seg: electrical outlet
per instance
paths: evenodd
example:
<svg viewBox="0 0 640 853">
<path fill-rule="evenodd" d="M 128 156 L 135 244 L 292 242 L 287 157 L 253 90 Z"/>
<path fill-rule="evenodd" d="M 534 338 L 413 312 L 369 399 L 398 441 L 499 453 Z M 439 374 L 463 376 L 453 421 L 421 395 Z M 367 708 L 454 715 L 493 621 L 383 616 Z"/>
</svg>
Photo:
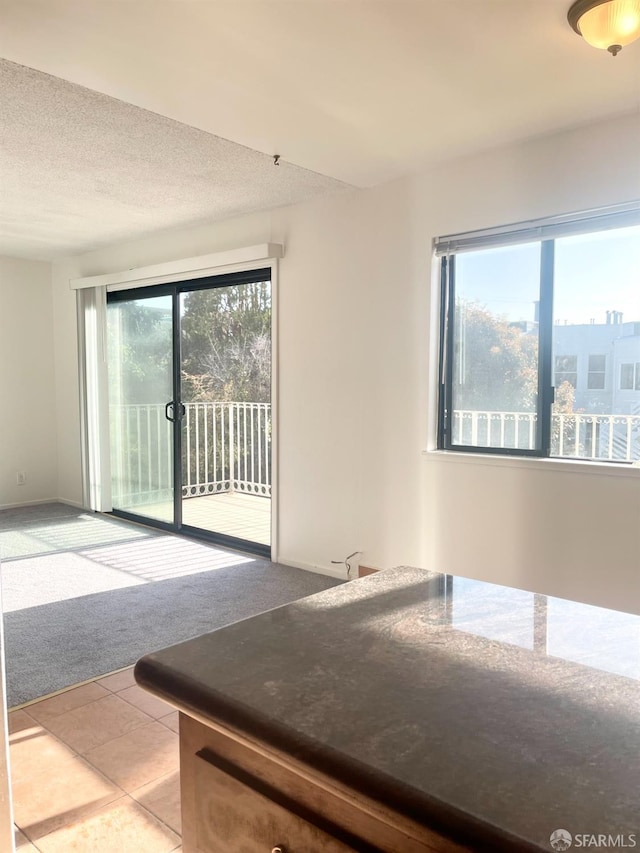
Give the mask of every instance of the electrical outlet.
<svg viewBox="0 0 640 853">
<path fill-rule="evenodd" d="M 25 485 L 26 483 L 26 473 L 24 472 L 17 472 L 16 475 L 16 481 L 17 485 Z"/>
</svg>

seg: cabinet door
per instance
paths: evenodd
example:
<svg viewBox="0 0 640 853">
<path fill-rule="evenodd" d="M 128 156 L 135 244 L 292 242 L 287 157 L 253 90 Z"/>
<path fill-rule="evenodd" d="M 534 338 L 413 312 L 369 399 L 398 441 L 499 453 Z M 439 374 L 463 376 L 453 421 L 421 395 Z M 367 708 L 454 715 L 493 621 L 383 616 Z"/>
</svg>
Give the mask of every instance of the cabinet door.
<svg viewBox="0 0 640 853">
<path fill-rule="evenodd" d="M 195 757 L 195 781 L 196 801 L 195 814 L 197 850 L 201 853 L 272 853 L 279 850 L 286 853 L 351 853 L 355 850 L 365 853 L 376 853 L 375 848 L 351 838 L 343 831 L 333 827 L 321 816 L 289 800 L 278 792 L 208 750 L 201 750 Z M 338 839 L 334 832 L 343 837 Z"/>
</svg>

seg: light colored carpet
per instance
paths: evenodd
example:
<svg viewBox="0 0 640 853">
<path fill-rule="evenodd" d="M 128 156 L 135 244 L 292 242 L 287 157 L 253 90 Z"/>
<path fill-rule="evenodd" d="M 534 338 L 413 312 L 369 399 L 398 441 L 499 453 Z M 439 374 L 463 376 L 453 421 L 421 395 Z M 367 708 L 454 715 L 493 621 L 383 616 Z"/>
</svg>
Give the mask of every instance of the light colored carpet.
<svg viewBox="0 0 640 853">
<path fill-rule="evenodd" d="M 336 585 L 340 581 L 132 524 L 56 504 L 0 511 L 0 539 L 8 701 L 10 707 L 134 663 L 142 655 Z"/>
</svg>

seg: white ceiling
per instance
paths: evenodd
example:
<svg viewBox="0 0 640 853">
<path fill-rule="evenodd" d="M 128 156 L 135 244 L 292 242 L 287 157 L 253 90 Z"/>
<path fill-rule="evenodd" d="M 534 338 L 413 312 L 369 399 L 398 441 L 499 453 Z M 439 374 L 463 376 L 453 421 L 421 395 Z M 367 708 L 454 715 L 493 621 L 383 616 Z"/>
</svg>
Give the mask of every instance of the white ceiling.
<svg viewBox="0 0 640 853">
<path fill-rule="evenodd" d="M 117 0 L 0 0 L 0 56 L 105 94 L 265 154 L 280 153 L 284 161 L 349 184 L 368 186 L 463 153 L 640 110 L 640 41 L 626 48 L 615 58 L 586 46 L 565 21 L 569 0 Z M 245 191 L 237 212 L 252 204 Z M 270 202 L 256 197 L 251 210 Z M 305 195 L 331 190 L 325 185 Z"/>
<path fill-rule="evenodd" d="M 271 156 L 24 66 L 0 60 L 0 254 L 49 260 L 66 253 L 83 251 L 182 226 L 225 219 L 236 215 L 293 203 L 343 189 L 345 184 L 283 161 L 276 167 Z"/>
</svg>

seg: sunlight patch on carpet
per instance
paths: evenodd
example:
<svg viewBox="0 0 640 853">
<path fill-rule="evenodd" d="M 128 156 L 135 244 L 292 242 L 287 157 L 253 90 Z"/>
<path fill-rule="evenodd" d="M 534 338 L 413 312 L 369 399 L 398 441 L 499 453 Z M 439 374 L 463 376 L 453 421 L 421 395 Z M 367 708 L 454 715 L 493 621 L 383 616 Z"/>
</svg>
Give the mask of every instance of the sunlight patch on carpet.
<svg viewBox="0 0 640 853">
<path fill-rule="evenodd" d="M 6 562 L 2 563 L 2 588 L 3 612 L 7 613 L 102 592 L 143 584 L 146 580 L 116 570 L 107 566 L 96 565 L 81 555 L 73 553 L 58 553 Z"/>
<path fill-rule="evenodd" d="M 237 553 L 221 550 L 214 547 L 189 540 L 170 536 L 159 536 L 154 538 L 99 548 L 87 549 L 81 553 L 94 562 L 148 581 L 159 581 L 252 563 L 255 559 Z"/>
<path fill-rule="evenodd" d="M 38 524 L 18 525 L 0 532 L 0 557 L 4 560 L 8 560 L 62 551 L 73 551 L 90 546 L 140 539 L 146 539 L 157 535 L 155 531 L 147 531 L 139 527 L 126 526 L 91 514 L 84 514 L 72 519 L 54 519 Z"/>
</svg>

